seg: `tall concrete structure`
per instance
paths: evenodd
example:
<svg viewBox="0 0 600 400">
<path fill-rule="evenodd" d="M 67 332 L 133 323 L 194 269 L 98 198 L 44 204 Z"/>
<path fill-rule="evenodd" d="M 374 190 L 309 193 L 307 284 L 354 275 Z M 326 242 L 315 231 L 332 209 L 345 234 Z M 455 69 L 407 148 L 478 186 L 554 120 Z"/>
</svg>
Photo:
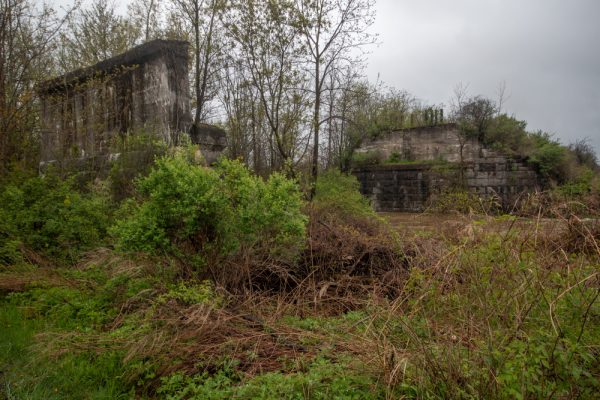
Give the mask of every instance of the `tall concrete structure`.
<svg viewBox="0 0 600 400">
<path fill-rule="evenodd" d="M 361 192 L 370 199 L 375 209 L 379 211 L 404 211 L 417 212 L 425 210 L 432 197 L 451 187 L 466 189 L 483 197 L 495 197 L 505 209 L 509 209 L 523 196 L 538 189 L 540 184 L 536 173 L 524 160 L 508 156 L 485 147 L 475 138 L 467 139 L 462 136 L 454 123 L 436 126 L 406 129 L 388 133 L 373 140 L 367 141 L 356 151 L 371 163 L 355 166 L 353 172 L 361 184 Z"/>
<path fill-rule="evenodd" d="M 119 135 L 155 135 L 168 144 L 177 144 L 182 134 L 188 134 L 191 125 L 190 98 L 188 71 L 188 42 L 172 40 L 154 40 L 136 47 L 124 53 L 90 67 L 78 70 L 44 83 L 39 88 L 42 110 L 42 140 L 41 167 L 54 163 L 79 170 L 96 170 L 105 168 L 108 162 L 119 154 L 114 153 L 114 144 Z M 211 158 L 224 148 L 226 139 L 223 130 L 216 134 L 211 131 L 212 135 L 194 134 L 194 142 L 202 144 L 206 142 Z"/>
</svg>

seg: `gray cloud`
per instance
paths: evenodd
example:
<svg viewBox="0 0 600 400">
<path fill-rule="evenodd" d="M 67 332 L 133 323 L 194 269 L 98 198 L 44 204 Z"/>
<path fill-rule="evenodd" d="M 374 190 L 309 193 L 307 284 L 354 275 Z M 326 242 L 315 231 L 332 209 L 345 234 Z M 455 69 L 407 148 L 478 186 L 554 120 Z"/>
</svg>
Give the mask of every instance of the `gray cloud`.
<svg viewBox="0 0 600 400">
<path fill-rule="evenodd" d="M 505 80 L 509 97 L 504 110 L 527 121 L 531 130 L 541 129 L 553 133 L 565 144 L 588 136 L 600 155 L 600 12 L 600 0 L 377 0 L 378 16 L 373 30 L 379 33 L 382 44 L 371 52 L 367 72 L 371 80 L 380 77 L 386 84 L 407 90 L 424 101 L 433 104 L 448 103 L 455 85 L 460 82 L 468 85 L 471 94 L 481 94 L 494 98 L 499 84 Z"/>
</svg>

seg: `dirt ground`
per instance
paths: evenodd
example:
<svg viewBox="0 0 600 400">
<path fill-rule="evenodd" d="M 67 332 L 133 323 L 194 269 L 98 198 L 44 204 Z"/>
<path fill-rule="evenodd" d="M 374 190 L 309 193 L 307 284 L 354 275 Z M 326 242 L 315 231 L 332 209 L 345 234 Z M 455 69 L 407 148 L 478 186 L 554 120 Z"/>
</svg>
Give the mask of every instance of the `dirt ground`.
<svg viewBox="0 0 600 400">
<path fill-rule="evenodd" d="M 517 232 L 533 234 L 537 233 L 556 233 L 565 228 L 565 221 L 557 219 L 543 218 L 536 219 L 511 216 L 506 215 L 498 216 L 450 214 L 414 213 L 388 212 L 378 214 L 400 232 L 416 234 L 432 234 L 468 236 L 473 236 L 484 231 L 488 233 L 502 233 Z"/>
</svg>

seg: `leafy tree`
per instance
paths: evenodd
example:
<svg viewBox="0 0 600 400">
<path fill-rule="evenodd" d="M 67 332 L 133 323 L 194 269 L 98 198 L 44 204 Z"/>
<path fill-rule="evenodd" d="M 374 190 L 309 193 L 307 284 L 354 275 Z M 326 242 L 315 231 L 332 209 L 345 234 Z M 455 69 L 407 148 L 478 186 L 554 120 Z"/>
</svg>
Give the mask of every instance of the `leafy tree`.
<svg viewBox="0 0 600 400">
<path fill-rule="evenodd" d="M 66 30 L 60 34 L 61 44 L 59 58 L 62 71 L 67 72 L 82 67 L 92 65 L 126 51 L 135 45 L 140 35 L 139 29 L 129 20 L 118 14 L 113 3 L 108 0 L 94 0 L 89 7 L 80 9 L 69 17 Z"/>
<path fill-rule="evenodd" d="M 560 145 L 560 143 L 552 139 L 550 134 L 540 131 L 534 133 L 530 136 L 534 144 L 534 148 L 529 157 L 529 162 L 537 168 L 540 174 L 546 178 L 561 182 L 565 179 L 565 174 L 561 170 L 561 166 L 565 160 L 566 154 L 566 148 Z"/>
<path fill-rule="evenodd" d="M 486 143 L 494 147 L 514 155 L 523 155 L 527 153 L 531 150 L 531 142 L 528 138 L 528 134 L 526 129 L 527 125 L 527 121 L 522 121 L 506 114 L 500 114 L 491 120 L 486 133 Z"/>
<path fill-rule="evenodd" d="M 484 143 L 487 131 L 496 113 L 497 108 L 495 104 L 492 100 L 479 96 L 475 96 L 475 97 L 468 99 L 459 109 L 456 117 L 461 129 L 467 137 L 475 137 L 482 143 Z"/>
</svg>

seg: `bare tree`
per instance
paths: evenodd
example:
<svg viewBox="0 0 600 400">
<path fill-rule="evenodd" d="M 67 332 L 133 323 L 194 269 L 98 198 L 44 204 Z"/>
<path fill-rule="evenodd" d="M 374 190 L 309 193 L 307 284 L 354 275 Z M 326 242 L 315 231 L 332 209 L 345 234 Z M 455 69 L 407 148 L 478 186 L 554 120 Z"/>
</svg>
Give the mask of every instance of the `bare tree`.
<svg viewBox="0 0 600 400">
<path fill-rule="evenodd" d="M 24 162 L 30 166 L 34 166 L 37 153 L 38 133 L 37 106 L 35 88 L 36 83 L 54 73 L 52 55 L 55 48 L 57 35 L 64 22 L 64 18 L 69 16 L 74 6 L 69 9 L 63 18 L 58 18 L 53 10 L 46 4 L 39 5 L 29 0 L 0 0 L 0 174 L 6 173 L 11 163 Z"/>
<path fill-rule="evenodd" d="M 497 115 L 501 114 L 505 103 L 507 102 L 510 97 L 510 96 L 507 92 L 507 86 L 506 81 L 503 81 L 499 83 L 499 84 L 496 91 L 497 98 L 496 107 L 496 115 Z"/>
<path fill-rule="evenodd" d="M 231 158 L 242 158 L 248 165 L 252 165 L 258 172 L 258 164 L 256 146 L 259 140 L 257 136 L 259 128 L 260 122 L 257 117 L 255 106 L 258 101 L 255 91 L 251 83 L 243 73 L 243 67 L 240 60 L 230 60 L 234 64 L 223 74 L 221 94 L 221 102 L 226 115 L 226 119 L 225 123 L 229 137 L 228 144 L 228 153 Z M 254 158 L 250 159 L 252 154 Z"/>
<path fill-rule="evenodd" d="M 67 24 L 67 30 L 61 33 L 61 46 L 59 59 L 63 72 L 86 66 L 92 65 L 126 51 L 136 44 L 140 34 L 139 30 L 127 19 L 117 13 L 114 5 L 107 0 L 95 0 L 89 7 L 81 9 L 71 15 Z"/>
<path fill-rule="evenodd" d="M 144 41 L 147 41 L 158 38 L 162 36 L 162 28 L 163 24 L 161 20 L 162 9 L 161 4 L 158 0 L 133 0 L 128 6 L 128 17 L 137 30 L 141 32 L 142 37 L 140 38 Z"/>
<path fill-rule="evenodd" d="M 459 143 L 459 160 L 462 165 L 465 160 L 465 147 L 471 141 L 476 139 L 481 147 L 486 143 L 486 134 L 498 112 L 498 106 L 491 100 L 481 96 L 477 96 L 471 97 L 468 93 L 468 86 L 460 83 L 454 88 L 454 97 L 451 101 L 452 111 L 451 119 L 458 125 L 457 135 L 457 139 Z M 460 182 L 464 183 L 464 168 L 460 168 Z M 504 89 L 502 89 L 500 99 L 504 97 Z"/>
<path fill-rule="evenodd" d="M 352 52 L 364 45 L 373 43 L 374 37 L 367 33 L 367 29 L 374 23 L 374 4 L 372 0 L 295 0 L 299 28 L 304 38 L 305 46 L 308 52 L 308 60 L 312 66 L 311 71 L 313 82 L 313 116 L 312 120 L 313 140 L 313 149 L 311 174 L 314 182 L 317 178 L 318 172 L 320 139 L 319 134 L 322 122 L 321 117 L 322 96 L 325 91 L 325 83 L 327 78 L 342 61 L 350 61 Z M 311 193 L 314 194 L 314 185 Z"/>
<path fill-rule="evenodd" d="M 305 79 L 299 66 L 300 48 L 298 39 L 299 33 L 297 27 L 292 22 L 293 9 L 291 3 L 286 1 L 270 2 L 251 0 L 235 2 L 227 17 L 227 27 L 231 38 L 235 41 L 240 61 L 239 67 L 247 71 L 249 81 L 254 88 L 260 105 L 260 109 L 269 128 L 269 143 L 272 149 L 271 162 L 274 169 L 286 168 L 288 173 L 293 174 L 293 164 L 301 159 L 298 153 L 303 148 L 300 144 L 302 137 L 302 126 L 306 104 L 304 83 Z"/>
<path fill-rule="evenodd" d="M 578 140 L 570 144 L 569 148 L 574 155 L 577 161 L 581 165 L 586 166 L 591 169 L 595 171 L 599 171 L 600 169 L 598 158 L 591 143 L 589 138 L 583 138 L 585 139 Z"/>
<path fill-rule="evenodd" d="M 172 0 L 178 13 L 185 18 L 192 32 L 194 57 L 194 76 L 195 110 L 192 131 L 193 136 L 196 132 L 200 123 L 206 120 L 208 116 L 208 102 L 217 95 L 212 85 L 216 80 L 216 75 L 218 71 L 219 46 L 217 37 L 218 32 L 219 14 L 225 9 L 225 2 L 221 0 Z"/>
</svg>

